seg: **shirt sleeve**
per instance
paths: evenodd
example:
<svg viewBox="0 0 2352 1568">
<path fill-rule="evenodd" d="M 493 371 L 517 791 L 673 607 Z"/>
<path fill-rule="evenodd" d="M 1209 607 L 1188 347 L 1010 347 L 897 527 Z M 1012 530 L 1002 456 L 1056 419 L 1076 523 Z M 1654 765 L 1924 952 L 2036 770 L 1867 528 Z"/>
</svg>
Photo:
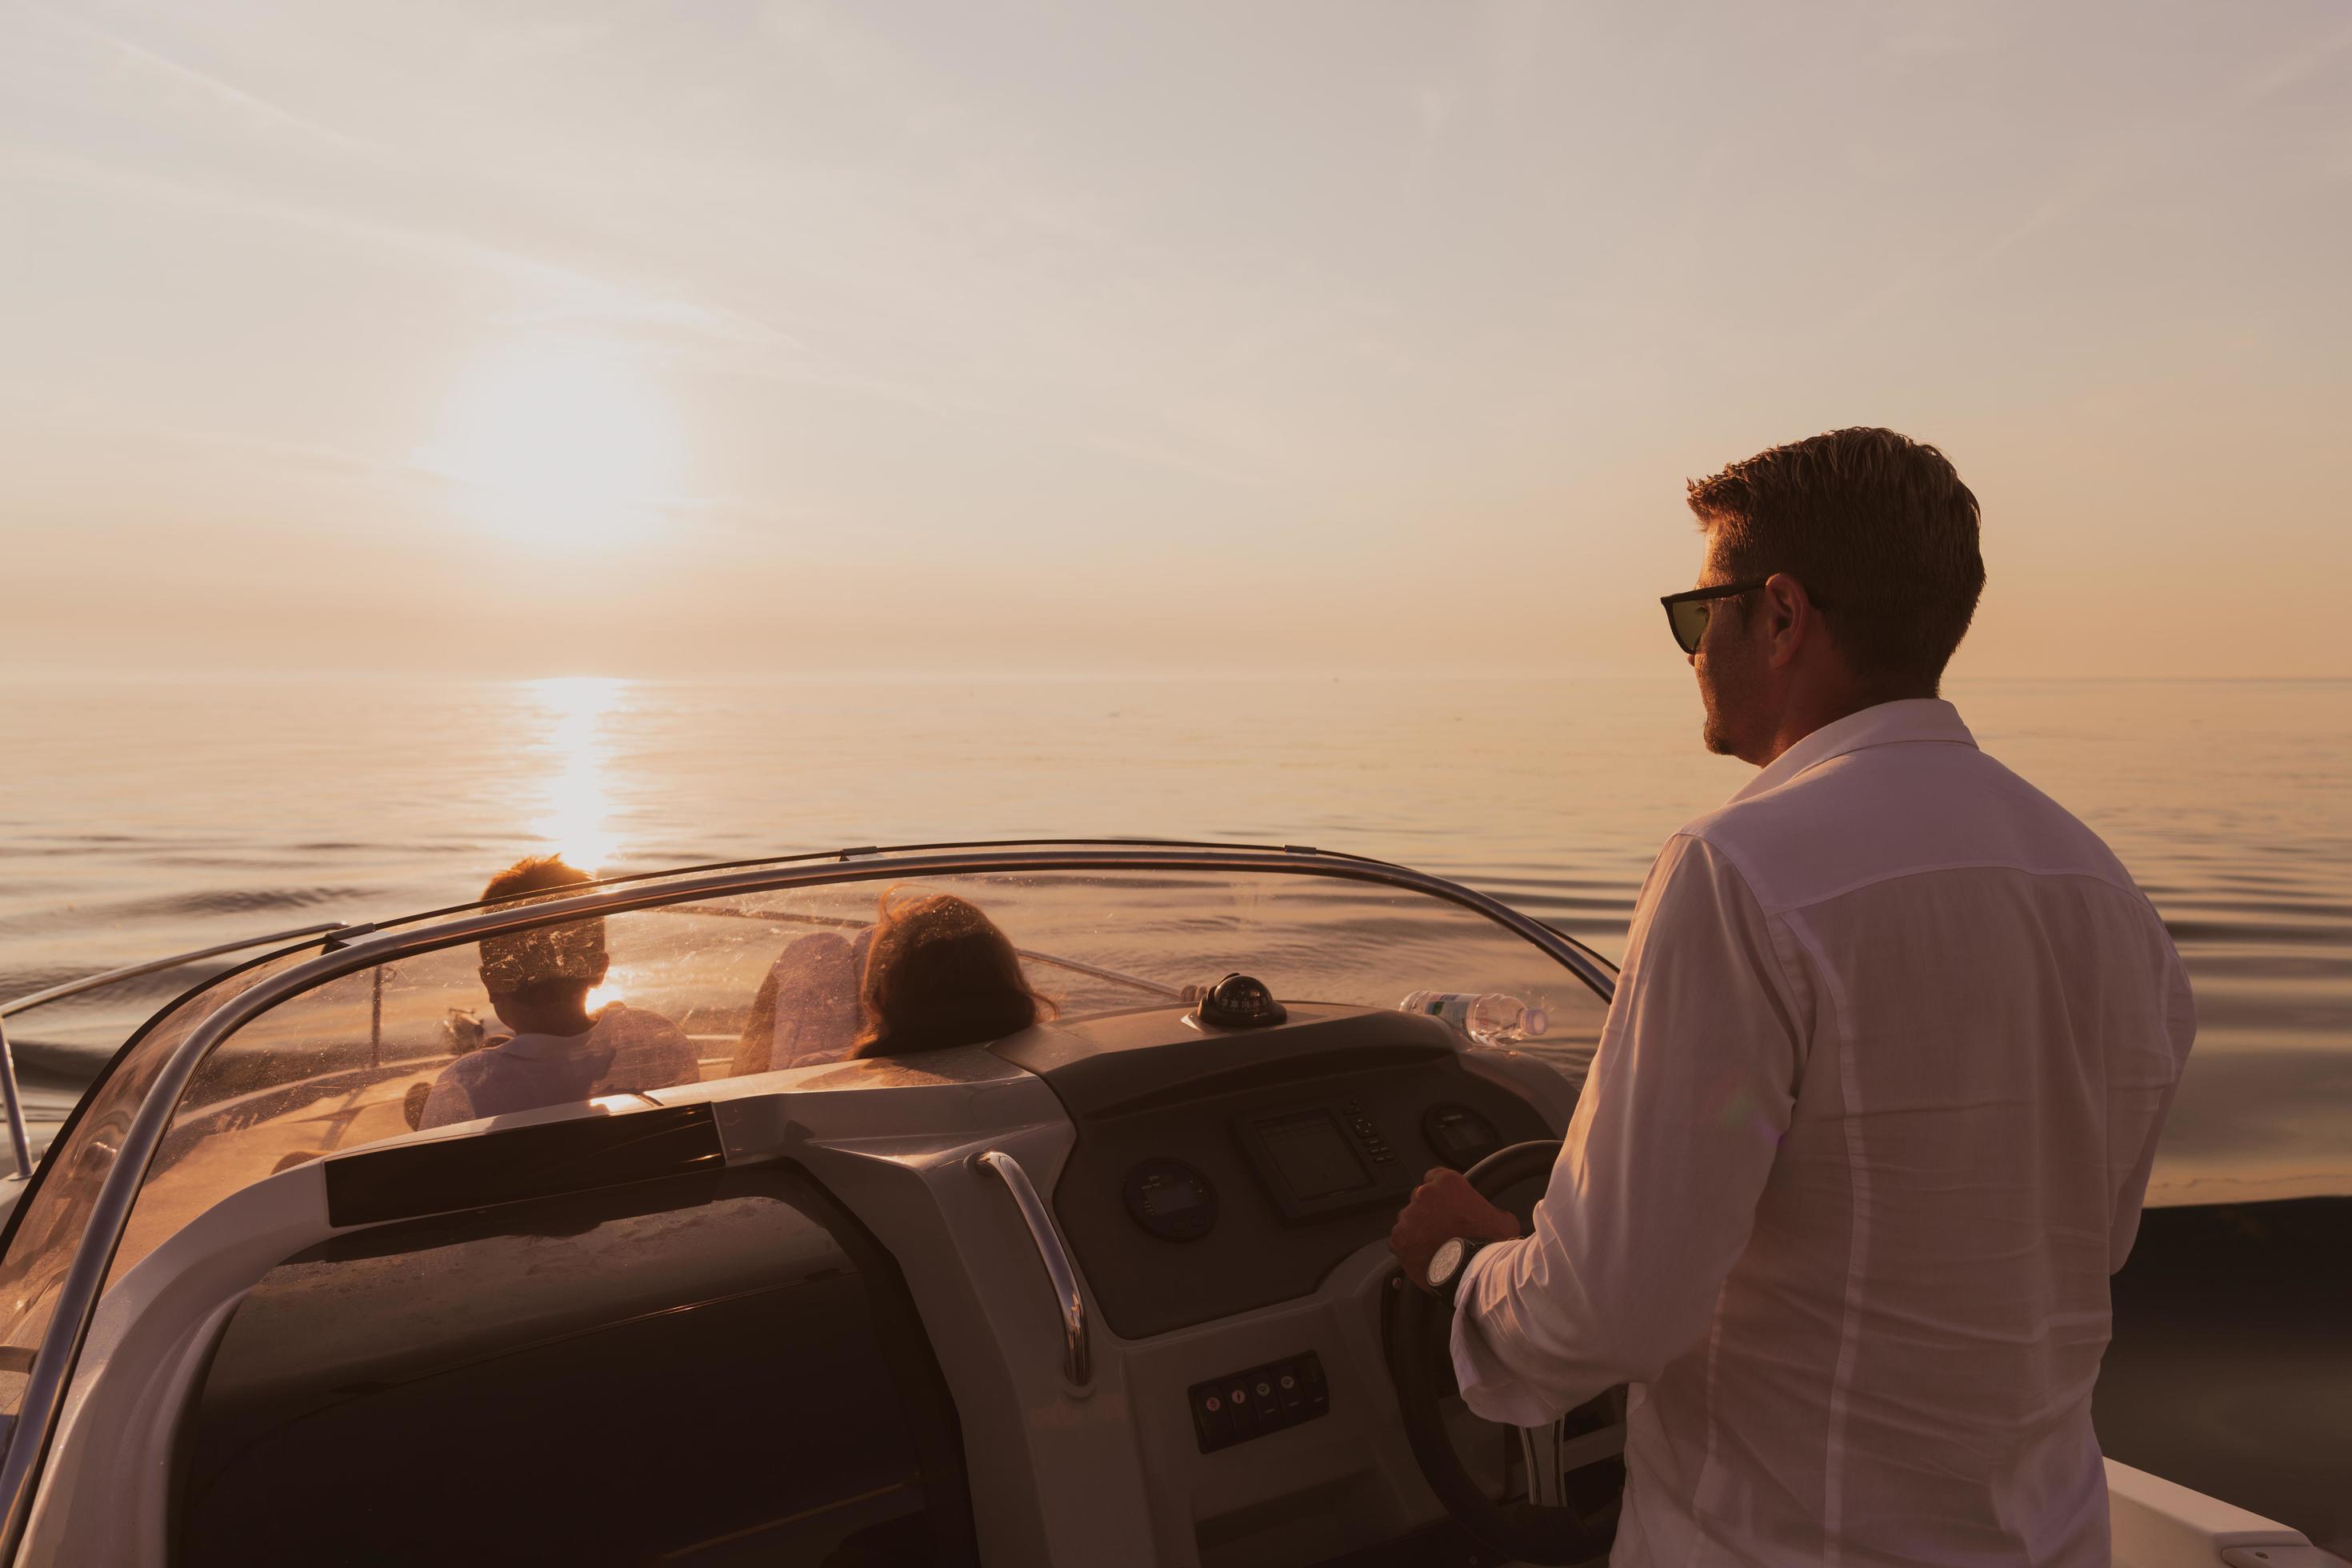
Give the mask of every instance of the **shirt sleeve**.
<svg viewBox="0 0 2352 1568">
<path fill-rule="evenodd" d="M 691 1040 L 675 1023 L 658 1015 L 614 1002 L 598 1016 L 597 1034 L 613 1050 L 613 1058 L 593 1089 L 598 1095 L 686 1085 L 701 1081 L 700 1062 Z"/>
<path fill-rule="evenodd" d="M 466 1076 L 454 1064 L 436 1079 L 419 1118 L 419 1130 L 454 1124 L 474 1119 L 474 1111 Z"/>
<path fill-rule="evenodd" d="M 1783 952 L 1752 891 L 1731 862 L 1706 841 L 1682 834 L 1664 849 L 1641 894 L 1615 997 L 1561 1153 L 1528 1237 L 1481 1249 L 1458 1289 L 1451 1347 L 1458 1382 L 1470 1409 L 1486 1419 L 1537 1426 L 1622 1382 L 1650 1382 L 1703 1336 L 1723 1282 L 1746 1247 L 1763 1187 L 1791 1118 L 1811 1027 L 1811 994 L 1799 956 Z"/>
<path fill-rule="evenodd" d="M 701 1061 L 692 1042 L 682 1031 L 677 1031 L 672 1051 L 672 1065 L 668 1086 L 678 1086 L 698 1084 L 702 1081 Z"/>
</svg>

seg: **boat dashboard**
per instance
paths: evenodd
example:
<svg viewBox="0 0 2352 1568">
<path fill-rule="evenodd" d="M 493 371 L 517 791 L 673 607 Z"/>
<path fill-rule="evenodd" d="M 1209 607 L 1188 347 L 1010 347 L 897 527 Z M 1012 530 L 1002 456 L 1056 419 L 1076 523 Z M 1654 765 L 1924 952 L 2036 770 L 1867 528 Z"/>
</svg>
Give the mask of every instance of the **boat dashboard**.
<svg viewBox="0 0 2352 1568">
<path fill-rule="evenodd" d="M 1064 1105 L 1076 1137 L 1053 1193 L 1053 1209 L 1113 1331 L 1126 1339 L 1145 1339 L 1308 1294 L 1342 1259 L 1382 1237 L 1423 1173 L 1440 1165 L 1462 1170 L 1507 1144 L 1560 1134 L 1522 1091 L 1467 1070 L 1454 1031 L 1434 1019 L 1398 1012 L 1296 1005 L 1278 1027 L 1223 1034 L 1171 1009 L 1115 1016 L 1067 1029 L 1034 1029 L 994 1047 L 997 1056 L 1041 1077 Z"/>
</svg>

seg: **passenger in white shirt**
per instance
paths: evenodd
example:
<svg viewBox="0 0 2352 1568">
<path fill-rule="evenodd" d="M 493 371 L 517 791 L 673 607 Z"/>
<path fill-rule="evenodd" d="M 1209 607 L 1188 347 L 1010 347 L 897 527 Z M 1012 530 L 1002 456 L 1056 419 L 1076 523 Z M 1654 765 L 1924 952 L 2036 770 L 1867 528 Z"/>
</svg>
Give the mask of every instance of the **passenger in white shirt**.
<svg viewBox="0 0 2352 1568">
<path fill-rule="evenodd" d="M 603 919 L 594 918 L 486 940 L 480 945 L 482 982 L 499 1018 L 515 1032 L 511 1038 L 468 1052 L 441 1072 L 425 1098 L 416 1124 L 431 1127 L 614 1094 L 699 1081 L 699 1064 L 683 1031 L 657 1015 L 613 1003 L 591 1014 L 586 999 L 609 972 Z M 485 902 L 562 894 L 591 880 L 586 874 L 550 856 L 526 859 L 500 873 L 485 889 Z"/>
<path fill-rule="evenodd" d="M 1981 588 L 1975 500 L 1939 453 L 1884 430 L 1846 430 L 1771 450 L 1691 488 L 1708 548 L 1698 596 L 1670 595 L 1668 616 L 1698 675 L 1708 746 L 1763 769 L 1728 802 L 1670 839 L 1640 895 L 1612 1014 L 1530 1236 L 1483 1247 L 1455 1276 L 1454 1368 L 1470 1408 L 1491 1420 L 1537 1426 L 1622 1382 L 1633 1385 L 1616 1563 L 2105 1563 L 2107 1506 L 2090 1398 L 2110 1329 L 2108 1279 L 2130 1251 L 2158 1136 L 2195 1029 L 2185 974 L 2157 913 L 2096 835 L 1981 751 L 1937 686 Z M 1398 1222 L 1391 1245 L 1416 1282 L 1444 1239 L 1517 1237 L 1517 1225 L 1451 1172 L 1434 1171 Z"/>
</svg>

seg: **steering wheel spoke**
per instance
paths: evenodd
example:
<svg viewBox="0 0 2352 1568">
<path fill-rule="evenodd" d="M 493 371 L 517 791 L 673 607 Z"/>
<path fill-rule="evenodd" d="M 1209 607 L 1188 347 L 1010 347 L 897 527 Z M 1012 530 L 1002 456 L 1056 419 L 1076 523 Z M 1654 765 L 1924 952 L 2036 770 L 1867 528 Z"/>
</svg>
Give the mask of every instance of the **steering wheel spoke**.
<svg viewBox="0 0 2352 1568">
<path fill-rule="evenodd" d="M 1459 1522 L 1502 1556 L 1532 1564 L 1596 1563 L 1606 1560 L 1615 1532 L 1626 1431 L 1623 1389 L 1613 1389 L 1548 1425 L 1530 1428 L 1498 1427 L 1477 1421 L 1453 1394 L 1449 1355 L 1451 1310 L 1423 1290 L 1405 1285 L 1391 1291 L 1385 1331 L 1387 1354 L 1408 1441 L 1432 1489 Z M 1556 1141 L 1514 1144 L 1491 1155 L 1465 1173 L 1474 1187 L 1491 1199 L 1517 1184 L 1548 1173 L 1559 1151 Z M 1499 1469 L 1466 1462 L 1454 1434 L 1466 1426 L 1501 1436 Z"/>
<path fill-rule="evenodd" d="M 1557 1419 L 1543 1426 L 1516 1428 L 1526 1468 L 1528 1501 L 1538 1507 L 1562 1507 L 1566 1497 L 1562 1447 L 1562 1423 Z"/>
<path fill-rule="evenodd" d="M 1570 1472 L 1612 1461 L 1622 1463 L 1627 1430 L 1622 1424 L 1614 1424 L 1564 1439 L 1559 1449 L 1562 1470 Z"/>
</svg>

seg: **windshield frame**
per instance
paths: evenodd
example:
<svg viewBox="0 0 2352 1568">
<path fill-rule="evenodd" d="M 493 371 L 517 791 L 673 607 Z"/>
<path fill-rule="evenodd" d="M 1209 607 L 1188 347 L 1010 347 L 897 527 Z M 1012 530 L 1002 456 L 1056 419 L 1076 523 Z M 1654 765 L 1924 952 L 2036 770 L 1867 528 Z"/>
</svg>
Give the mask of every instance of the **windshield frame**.
<svg viewBox="0 0 2352 1568">
<path fill-rule="evenodd" d="M 604 879 L 569 898 L 488 909 L 478 903 L 390 922 L 345 927 L 238 966 L 239 973 L 318 945 L 321 952 L 228 997 L 179 1041 L 146 1091 L 99 1190 L 40 1342 L 0 1467 L 0 1563 L 15 1561 L 68 1385 L 131 1213 L 184 1092 L 198 1068 L 236 1028 L 328 981 L 417 954 L 563 921 L 709 898 L 794 888 L 942 875 L 1124 870 L 1200 870 L 1297 875 L 1369 882 L 1416 892 L 1469 910 L 1518 935 L 1583 981 L 1606 1003 L 1614 994 L 1615 969 L 1593 951 L 1487 894 L 1390 862 L 1310 848 L 1150 840 L 1014 840 L 849 849 Z M 109 1077 L 131 1059 L 155 1020 L 149 1020 L 109 1065 Z M 30 1185 L 17 1205 L 20 1214 L 36 1194 Z"/>
</svg>

